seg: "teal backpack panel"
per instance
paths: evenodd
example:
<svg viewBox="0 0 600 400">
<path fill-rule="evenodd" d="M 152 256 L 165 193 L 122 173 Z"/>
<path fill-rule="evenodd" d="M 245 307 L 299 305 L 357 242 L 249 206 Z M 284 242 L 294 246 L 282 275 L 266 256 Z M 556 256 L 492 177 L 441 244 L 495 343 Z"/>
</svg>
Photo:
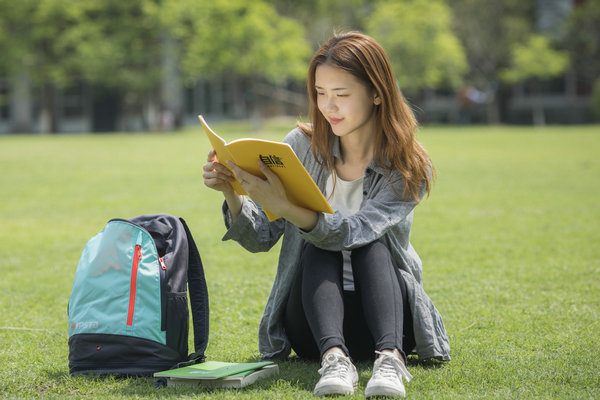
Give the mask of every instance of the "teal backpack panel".
<svg viewBox="0 0 600 400">
<path fill-rule="evenodd" d="M 155 341 L 162 344 L 166 344 L 166 332 L 161 330 L 161 268 L 155 243 L 147 231 L 126 221 L 114 220 L 108 223 L 103 230 L 89 240 L 85 247 L 77 267 L 73 287 L 69 301 L 69 336 L 85 333 L 134 336 Z"/>
</svg>

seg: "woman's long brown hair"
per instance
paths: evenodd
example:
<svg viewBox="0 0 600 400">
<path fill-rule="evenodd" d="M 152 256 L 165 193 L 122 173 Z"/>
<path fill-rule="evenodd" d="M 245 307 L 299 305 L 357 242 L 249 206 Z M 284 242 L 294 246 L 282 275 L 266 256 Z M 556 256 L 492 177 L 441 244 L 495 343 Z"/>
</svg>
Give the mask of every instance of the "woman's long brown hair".
<svg viewBox="0 0 600 400">
<path fill-rule="evenodd" d="M 326 168 L 334 172 L 334 158 L 331 151 L 331 147 L 334 136 L 328 122 L 318 109 L 315 85 L 315 73 L 318 66 L 324 64 L 340 68 L 352 74 L 371 88 L 382 101 L 376 108 L 376 126 L 374 160 L 390 173 L 396 169 L 404 178 L 404 193 L 419 201 L 420 190 L 423 180 L 429 194 L 434 173 L 433 166 L 424 148 L 416 139 L 417 122 L 415 116 L 402 95 L 396 82 L 390 62 L 384 50 L 373 38 L 358 32 L 349 32 L 334 35 L 315 53 L 309 67 L 307 82 L 307 88 L 310 101 L 310 118 L 313 125 L 298 123 L 301 128 L 311 139 L 313 155 Z"/>
</svg>

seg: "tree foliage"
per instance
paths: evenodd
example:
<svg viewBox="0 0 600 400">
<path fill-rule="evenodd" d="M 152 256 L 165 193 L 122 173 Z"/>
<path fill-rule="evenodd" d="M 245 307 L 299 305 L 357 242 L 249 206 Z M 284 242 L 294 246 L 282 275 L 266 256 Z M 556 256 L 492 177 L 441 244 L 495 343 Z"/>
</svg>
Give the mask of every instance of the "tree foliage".
<svg viewBox="0 0 600 400">
<path fill-rule="evenodd" d="M 431 87 L 448 86 L 455 87 L 461 84 L 463 74 L 467 68 L 466 58 L 462 46 L 451 29 L 451 11 L 443 0 L 410 0 L 401 2 L 388 1 L 377 4 L 373 13 L 367 23 L 367 31 L 382 44 L 391 59 L 397 77 L 402 88 L 408 90 L 414 90 Z"/>
<path fill-rule="evenodd" d="M 161 72 L 160 63 L 162 55 L 160 26 L 156 17 L 147 6 L 150 2 L 143 0 L 120 1 L 116 0 L 84 1 L 73 0 L 69 7 L 64 7 L 64 0 L 52 0 L 63 5 L 66 16 L 70 22 L 69 27 L 56 36 L 55 49 L 66 56 L 62 63 L 63 71 L 72 76 L 79 76 L 84 80 L 104 86 L 117 88 L 137 92 L 144 92 L 153 88 L 159 80 Z"/>
<path fill-rule="evenodd" d="M 569 62 L 567 53 L 553 49 L 549 38 L 539 35 L 533 34 L 523 43 L 515 44 L 512 50 L 512 66 L 501 73 L 502 77 L 510 82 L 517 82 L 526 80 L 531 78 L 536 79 L 552 78 L 564 72 L 567 67 Z"/>
<path fill-rule="evenodd" d="M 273 4 L 280 13 L 293 18 L 300 22 L 305 28 L 307 37 L 315 49 L 335 32 L 354 30 L 364 31 L 367 21 L 373 10 L 375 4 L 379 0 L 329 0 L 325 1 L 319 0 L 266 0 L 271 4 Z"/>
<path fill-rule="evenodd" d="M 566 46 L 569 50 L 573 68 L 585 80 L 591 82 L 600 77 L 600 2 L 590 0 L 575 8 L 568 21 L 567 26 L 567 41 Z"/>
<path fill-rule="evenodd" d="M 292 19 L 279 15 L 272 6 L 260 0 L 249 2 L 238 0 L 200 2 L 193 0 L 166 0 L 163 6 L 166 12 L 164 22 L 172 34 L 181 44 L 181 68 L 187 78 L 195 78 L 229 72 L 244 76 L 263 77 L 272 81 L 281 81 L 287 78 L 300 79 L 305 75 L 306 63 L 311 51 L 301 25 Z"/>
<path fill-rule="evenodd" d="M 361 30 L 376 38 L 388 52 L 400 85 L 406 91 L 418 91 L 424 88 L 456 88 L 466 78 L 488 94 L 488 120 L 497 122 L 503 97 L 507 96 L 512 82 L 534 78 L 547 78 L 561 73 L 567 66 L 566 55 L 555 48 L 553 42 L 536 30 L 536 10 L 552 8 L 552 3 L 516 0 L 209 0 L 0 0 L 0 76 L 11 79 L 16 76 L 25 77 L 37 88 L 43 88 L 42 108 L 53 108 L 45 102 L 52 98 L 56 87 L 67 87 L 79 81 L 125 93 L 136 101 L 160 92 L 167 68 L 190 80 L 228 74 L 273 82 L 304 80 L 311 51 L 336 31 Z M 590 86 L 600 75 L 600 1 L 575 2 L 567 25 L 555 27 L 578 78 Z"/>
<path fill-rule="evenodd" d="M 29 27 L 23 23 L 29 15 L 29 11 L 33 9 L 34 0 L 26 0 L 16 3 L 9 0 L 0 0 L 0 47 L 2 55 L 0 57 L 0 72 L 6 75 L 10 76 L 18 72 L 25 65 L 31 62 L 29 52 L 31 37 Z"/>
<path fill-rule="evenodd" d="M 292 77 L 297 79 L 304 75 L 306 61 L 311 52 L 301 25 L 295 20 L 278 15 L 274 7 L 261 0 L 250 2 L 239 0 L 192 1 L 188 0 L 93 0 L 23 0 L 18 2 L 0 0 L 0 44 L 4 50 L 0 68 L 10 74 L 25 69 L 36 82 L 65 86 L 76 78 L 100 85 L 136 91 L 149 90 L 160 81 L 162 58 L 167 54 L 181 58 L 182 70 L 191 78 L 229 72 L 245 75 L 262 76 L 274 81 Z M 179 42 L 167 41 L 175 37 Z M 182 51 L 173 51 L 173 45 Z"/>
<path fill-rule="evenodd" d="M 453 11 L 453 28 L 464 47 L 468 62 L 468 78 L 476 85 L 482 88 L 486 88 L 492 83 L 498 80 L 500 71 L 509 66 L 511 49 L 515 44 L 522 42 L 532 31 L 534 2 L 517 0 L 453 0 L 449 3 Z"/>
<path fill-rule="evenodd" d="M 153 85 L 158 77 L 158 60 L 160 56 L 158 25 L 145 10 L 146 0 L 119 1 L 113 0 L 80 1 L 76 0 L 48 0 L 12 2 L 8 0 L 0 0 L 0 33 L 0 40 L 9 55 L 0 62 L 6 71 L 14 73 L 25 72 L 38 84 L 53 84 L 59 86 L 67 86 L 75 80 L 83 80 L 107 86 L 121 87 L 126 90 L 141 90 Z"/>
</svg>

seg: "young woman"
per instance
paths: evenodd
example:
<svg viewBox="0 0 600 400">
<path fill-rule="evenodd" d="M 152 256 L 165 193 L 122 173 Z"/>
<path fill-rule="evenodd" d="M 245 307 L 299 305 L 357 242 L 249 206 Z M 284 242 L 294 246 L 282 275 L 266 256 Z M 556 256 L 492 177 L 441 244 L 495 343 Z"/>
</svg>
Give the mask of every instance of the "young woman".
<svg viewBox="0 0 600 400">
<path fill-rule="evenodd" d="M 218 154 L 211 150 L 203 170 L 204 185 L 224 193 L 223 211 L 227 230 L 223 240 L 235 240 L 250 252 L 267 251 L 284 235 L 276 277 L 259 327 L 259 347 L 264 359 L 286 359 L 292 348 L 300 358 L 321 360 L 320 379 L 313 390 L 316 395 L 352 394 L 359 378 L 351 360 L 375 359 L 373 373 L 365 389 L 366 396 L 405 396 L 403 380 L 412 378 L 405 366 L 407 354 L 415 351 L 420 358 L 450 359 L 448 338 L 440 315 L 422 288 L 422 263 L 409 241 L 414 208 L 431 188 L 433 167 L 425 151 L 415 138 L 416 119 L 398 89 L 388 57 L 375 40 L 361 33 L 336 34 L 321 46 L 311 61 L 307 80 L 312 124 L 301 124 L 285 137 L 335 210 L 335 214 L 320 213 L 290 204 L 278 179 L 264 164 L 258 163 L 266 179 L 253 176 L 232 163 L 232 172 L 218 162 Z M 238 179 L 249 197 L 237 196 L 229 183 Z M 283 217 L 270 223 L 261 208 Z"/>
</svg>

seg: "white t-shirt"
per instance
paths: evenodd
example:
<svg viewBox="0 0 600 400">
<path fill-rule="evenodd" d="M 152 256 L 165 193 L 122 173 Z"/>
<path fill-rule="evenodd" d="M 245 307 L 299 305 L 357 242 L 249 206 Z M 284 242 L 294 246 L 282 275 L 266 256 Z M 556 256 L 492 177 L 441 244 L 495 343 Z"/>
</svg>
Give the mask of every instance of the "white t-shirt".
<svg viewBox="0 0 600 400">
<path fill-rule="evenodd" d="M 336 176 L 335 192 L 334 190 L 333 177 L 331 174 L 327 179 L 325 195 L 328 199 L 330 204 L 333 209 L 347 215 L 355 214 L 360 208 L 363 198 L 363 184 L 364 176 L 352 181 L 345 181 Z M 350 251 L 342 251 L 344 263 L 343 268 L 343 288 L 347 291 L 355 291 L 350 256 Z M 333 190 L 333 196 L 330 196 Z"/>
</svg>

